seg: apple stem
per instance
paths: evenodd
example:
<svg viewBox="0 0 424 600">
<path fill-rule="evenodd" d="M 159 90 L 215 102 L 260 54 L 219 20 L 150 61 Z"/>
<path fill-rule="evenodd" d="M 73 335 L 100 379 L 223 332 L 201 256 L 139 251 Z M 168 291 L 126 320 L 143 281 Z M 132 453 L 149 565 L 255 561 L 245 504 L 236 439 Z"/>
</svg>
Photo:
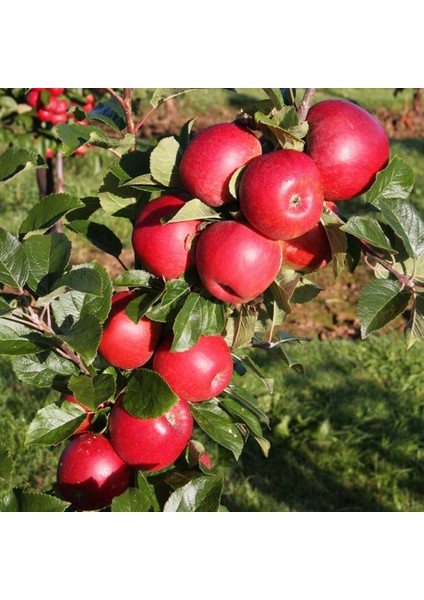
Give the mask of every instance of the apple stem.
<svg viewBox="0 0 424 600">
<path fill-rule="evenodd" d="M 305 121 L 312 102 L 312 100 L 316 90 L 316 88 L 306 88 L 304 95 L 298 109 L 298 118 L 301 123 Z"/>
</svg>

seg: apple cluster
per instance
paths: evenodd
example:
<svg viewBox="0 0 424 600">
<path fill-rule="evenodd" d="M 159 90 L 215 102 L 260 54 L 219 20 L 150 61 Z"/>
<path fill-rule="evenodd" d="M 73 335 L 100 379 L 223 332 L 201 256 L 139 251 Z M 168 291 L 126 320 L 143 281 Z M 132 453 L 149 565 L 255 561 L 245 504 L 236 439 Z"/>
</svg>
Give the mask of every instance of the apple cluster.
<svg viewBox="0 0 424 600">
<path fill-rule="evenodd" d="M 320 220 L 326 202 L 335 210 L 334 202 L 348 200 L 368 189 L 389 158 L 389 142 L 382 126 L 369 113 L 347 101 L 329 100 L 313 105 L 308 116 L 309 128 L 304 152 L 290 149 L 279 149 L 263 153 L 260 138 L 252 131 L 238 123 L 222 123 L 205 128 L 195 135 L 182 156 L 178 171 L 186 191 L 176 193 L 171 190 L 148 203 L 141 211 L 134 225 L 132 243 L 136 257 L 142 267 L 163 280 L 178 279 L 189 268 L 197 269 L 203 293 L 226 303 L 238 305 L 257 299 L 271 285 L 282 267 L 305 271 L 323 268 L 331 259 L 331 251 L 325 230 Z M 111 409 L 107 435 L 90 433 L 92 413 L 86 406 L 87 417 L 61 456 L 58 468 L 58 486 L 63 497 L 82 509 L 102 508 L 130 485 L 134 468 L 153 473 L 172 465 L 190 444 L 193 426 L 190 404 L 209 400 L 219 395 L 230 382 L 233 371 L 232 353 L 222 335 L 203 335 L 190 349 L 180 352 L 172 351 L 173 335 L 163 325 L 144 316 L 135 323 L 126 313 L 127 305 L 138 296 L 136 291 L 117 291 L 112 298 L 112 307 L 100 341 L 99 353 L 107 363 L 119 369 L 130 370 L 146 365 L 165 380 L 179 400 L 168 412 L 158 418 L 142 419 L 129 414 L 124 407 L 125 392 L 121 393 Z M 206 225 L 201 219 L 166 222 L 194 197 L 216 210 L 217 219 Z M 243 169 L 239 179 L 236 209 L 229 189 L 231 180 L 239 169 Z M 64 400 L 77 401 L 71 395 Z"/>
</svg>

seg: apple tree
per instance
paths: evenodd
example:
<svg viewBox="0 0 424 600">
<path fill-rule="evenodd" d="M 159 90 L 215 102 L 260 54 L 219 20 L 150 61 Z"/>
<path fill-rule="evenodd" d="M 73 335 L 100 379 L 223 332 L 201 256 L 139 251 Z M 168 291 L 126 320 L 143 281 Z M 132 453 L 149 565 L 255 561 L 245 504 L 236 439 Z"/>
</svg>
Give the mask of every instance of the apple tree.
<svg viewBox="0 0 424 600">
<path fill-rule="evenodd" d="M 249 437 L 257 442 L 259 452 L 267 456 L 270 446 L 266 436 L 268 417 L 255 398 L 243 386 L 243 374 L 252 370 L 271 392 L 270 381 L 246 351 L 249 347 L 276 354 L 288 368 L 294 366 L 289 349 L 305 339 L 284 332 L 284 321 L 294 304 L 310 302 L 321 289 L 307 278 L 309 272 L 331 267 L 336 278 L 345 268 L 353 273 L 362 257 L 376 277 L 363 288 L 357 308 L 363 338 L 385 326 L 409 307 L 410 319 L 405 331 L 407 347 L 424 340 L 424 222 L 408 200 L 414 184 L 414 172 L 401 158 L 389 156 L 389 140 L 376 118 L 351 102 L 329 99 L 312 106 L 314 89 L 308 89 L 298 104 L 293 89 L 266 88 L 265 99 L 248 104 L 232 123 L 220 123 L 195 132 L 194 117 L 176 135 L 160 137 L 148 149 L 137 146 L 138 133 L 157 108 L 188 89 L 156 89 L 151 97 L 151 110 L 141 118 L 134 114 L 132 89 L 121 90 L 109 89 L 94 110 L 74 109 L 76 119 L 53 122 L 52 135 L 66 157 L 90 145 L 112 151 L 114 156 L 96 197 L 80 198 L 64 193 L 49 194 L 29 211 L 16 233 L 0 229 L 0 353 L 10 357 L 16 376 L 25 383 L 59 391 L 60 400 L 39 410 L 27 429 L 26 444 L 63 445 L 54 488 L 38 495 L 13 488 L 0 502 L 0 510 L 222 511 L 223 478 L 215 473 L 206 447 L 218 443 L 238 460 Z M 6 181 L 26 168 L 46 169 L 45 151 L 20 147 L 18 138 L 10 137 L 10 146 L 0 157 L 0 181 Z M 98 261 L 70 266 L 70 231 L 117 260 L 122 270 L 114 279 Z M 95 219 L 101 211 L 130 222 L 135 263 L 126 266 L 121 259 L 122 242 L 110 228 Z M 346 220 L 339 215 L 340 203 L 362 194 L 361 211 Z M 1 447 L 0 470 L 7 475 L 13 462 L 6 448 Z M 57 108 L 52 90 L 39 112 Z M 45 90 L 30 90 L 36 104 Z M 53 231 L 61 219 L 65 231 Z"/>
</svg>

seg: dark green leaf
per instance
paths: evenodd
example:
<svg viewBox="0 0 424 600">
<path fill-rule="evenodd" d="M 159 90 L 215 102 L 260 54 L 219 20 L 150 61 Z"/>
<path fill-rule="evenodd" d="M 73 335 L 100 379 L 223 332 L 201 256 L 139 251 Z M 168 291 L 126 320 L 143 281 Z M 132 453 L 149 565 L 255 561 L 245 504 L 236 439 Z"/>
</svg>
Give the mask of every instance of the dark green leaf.
<svg viewBox="0 0 424 600">
<path fill-rule="evenodd" d="M 242 305 L 240 310 L 234 310 L 230 317 L 226 320 L 224 336 L 227 343 L 232 349 L 235 349 L 243 347 L 250 342 L 254 334 L 257 317 L 256 313 L 247 307 Z"/>
<path fill-rule="evenodd" d="M 144 497 L 148 498 L 150 502 L 150 506 L 153 508 L 154 512 L 160 512 L 160 507 L 156 495 L 154 486 L 148 482 L 148 480 L 145 475 L 142 471 L 138 470 L 136 476 L 136 487 L 143 493 Z"/>
<path fill-rule="evenodd" d="M 125 313 L 136 325 L 140 319 L 144 317 L 146 314 L 152 307 L 155 303 L 163 294 L 163 289 L 158 292 L 146 293 L 137 295 L 137 297 L 130 301 L 125 308 Z"/>
<path fill-rule="evenodd" d="M 85 197 L 80 199 L 80 201 L 83 205 L 83 206 L 70 211 L 66 213 L 66 218 L 68 222 L 75 220 L 89 219 L 101 206 L 100 201 L 98 197 Z"/>
<path fill-rule="evenodd" d="M 212 475 L 203 475 L 193 479 L 183 486 L 174 491 L 164 506 L 164 512 L 218 512 L 220 505 L 220 501 L 223 490 L 223 479 Z"/>
<path fill-rule="evenodd" d="M 9 305 L 7 301 L 4 298 L 0 297 L 0 316 L 10 313 L 13 309 L 13 307 Z"/>
<path fill-rule="evenodd" d="M 324 212 L 322 216 L 322 221 L 324 225 L 328 240 L 330 244 L 332 255 L 333 270 L 335 277 L 338 277 L 345 268 L 347 258 L 348 240 L 347 234 L 341 229 L 342 225 L 334 214 L 331 214 Z"/>
<path fill-rule="evenodd" d="M 87 416 L 86 411 L 77 404 L 69 402 L 64 402 L 60 408 L 55 404 L 51 404 L 39 410 L 30 424 L 26 434 L 25 444 L 32 444 L 51 445 L 60 443 L 70 437 L 83 422 Z"/>
<path fill-rule="evenodd" d="M 231 397 L 235 399 L 258 417 L 260 421 L 264 423 L 269 428 L 269 418 L 259 405 L 255 397 L 249 392 L 245 389 L 231 384 L 224 390 L 225 394 L 227 394 Z"/>
<path fill-rule="evenodd" d="M 30 353 L 36 353 L 44 351 L 46 347 L 51 346 L 51 339 L 23 324 L 12 321 L 5 317 L 0 318 L 0 354 L 11 355 L 24 355 Z"/>
<path fill-rule="evenodd" d="M 0 479 L 9 480 L 13 471 L 13 461 L 10 455 L 9 450 L 4 443 L 0 442 Z"/>
<path fill-rule="evenodd" d="M 179 136 L 178 137 L 178 141 L 180 145 L 181 150 L 183 153 L 188 146 L 191 140 L 192 135 L 192 131 L 193 125 L 197 117 L 196 117 L 186 122 L 181 128 Z"/>
<path fill-rule="evenodd" d="M 80 315 L 79 319 L 75 322 L 71 323 L 72 318 L 69 322 L 64 321 L 61 326 L 58 332 L 58 337 L 79 354 L 83 358 L 87 365 L 91 364 L 96 357 L 98 345 L 99 345 L 102 333 L 102 327 L 100 323 L 93 314 L 86 312 Z"/>
<path fill-rule="evenodd" d="M 115 257 L 119 257 L 122 251 L 122 244 L 120 240 L 110 228 L 105 225 L 94 222 L 90 222 L 86 220 L 74 220 L 66 226 L 71 230 L 81 235 L 97 248 Z"/>
<path fill-rule="evenodd" d="M 243 363 L 245 365 L 261 380 L 267 389 L 272 395 L 273 389 L 274 383 L 273 379 L 269 378 L 264 374 L 262 370 L 257 364 L 250 356 L 245 355 L 240 357 L 240 359 Z"/>
<path fill-rule="evenodd" d="M 278 351 L 289 368 L 293 368 L 297 372 L 302 375 L 306 374 L 305 373 L 305 369 L 303 364 L 299 361 L 293 358 L 286 344 L 282 345 L 277 345 Z"/>
<path fill-rule="evenodd" d="M 322 290 L 322 288 L 314 283 L 303 277 L 301 277 L 295 289 L 291 298 L 291 302 L 295 304 L 300 304 L 308 302 L 315 298 Z"/>
<path fill-rule="evenodd" d="M 114 397 L 116 390 L 116 383 L 115 378 L 112 374 L 102 373 L 101 374 L 91 377 L 85 375 L 73 376 L 69 379 L 68 385 L 76 399 L 88 407 L 94 410 L 102 403 Z"/>
<path fill-rule="evenodd" d="M 395 156 L 390 162 L 388 166 L 377 174 L 376 179 L 372 186 L 366 194 L 365 198 L 368 202 L 373 203 L 389 199 L 404 199 L 408 198 L 414 186 L 415 180 L 414 172 L 408 164 L 401 158 Z"/>
<path fill-rule="evenodd" d="M 411 316 L 405 331 L 407 341 L 408 349 L 417 341 L 424 341 L 424 293 L 416 293 L 414 303 L 411 312 Z"/>
<path fill-rule="evenodd" d="M 190 405 L 193 416 L 200 428 L 217 443 L 228 449 L 233 453 L 237 461 L 243 449 L 244 442 L 243 438 L 239 430 L 228 414 L 219 407 L 216 401 L 209 401 Z"/>
<path fill-rule="evenodd" d="M 0 512 L 19 512 L 19 503 L 14 490 L 12 490 L 0 499 Z"/>
<path fill-rule="evenodd" d="M 18 233 L 22 236 L 32 231 L 44 231 L 50 228 L 62 218 L 68 212 L 75 209 L 84 207 L 84 204 L 78 199 L 67 194 L 51 194 L 43 199 L 31 209 L 21 225 Z"/>
<path fill-rule="evenodd" d="M 64 512 L 70 505 L 70 503 L 45 493 L 37 493 L 25 491 L 20 492 L 20 498 L 21 510 L 24 512 Z"/>
<path fill-rule="evenodd" d="M 365 285 L 360 296 L 357 307 L 358 316 L 361 323 L 361 335 L 364 340 L 370 333 L 383 327 L 403 312 L 406 308 L 411 297 L 411 292 L 408 290 L 401 291 L 399 284 L 392 280 L 375 280 Z"/>
<path fill-rule="evenodd" d="M 22 289 L 26 282 L 29 274 L 29 265 L 26 253 L 19 241 L 10 233 L 0 228 L 0 282 L 17 288 Z"/>
<path fill-rule="evenodd" d="M 290 149 L 302 151 L 304 146 L 304 142 L 301 138 L 306 135 L 308 126 L 306 122 L 301 125 L 297 125 L 296 131 L 292 131 L 291 129 L 286 129 L 278 125 L 275 120 L 270 118 L 259 111 L 255 113 L 254 118 L 260 129 L 266 133 L 271 133 L 273 137 L 280 146 L 285 149 Z"/>
<path fill-rule="evenodd" d="M 59 388 L 63 387 L 70 376 L 78 373 L 79 369 L 75 364 L 52 351 L 50 352 L 44 352 L 36 355 L 32 354 L 28 355 L 12 357 L 12 365 L 18 379 L 23 382 L 37 387 L 46 388 Z"/>
<path fill-rule="evenodd" d="M 120 274 L 116 278 L 113 283 L 114 286 L 125 287 L 141 287 L 150 288 L 155 279 L 152 274 L 146 271 L 142 270 L 131 270 Z"/>
<path fill-rule="evenodd" d="M 13 147 L 7 149 L 4 153 L 0 155 L 0 182 L 8 181 L 20 173 L 42 167 L 45 168 L 46 164 L 42 158 L 34 151 L 22 148 L 11 148 Z"/>
<path fill-rule="evenodd" d="M 125 113 L 121 104 L 113 95 L 112 97 L 107 100 L 97 103 L 92 111 L 88 115 L 89 119 L 99 121 L 117 131 L 122 131 L 126 126 L 126 120 Z"/>
<path fill-rule="evenodd" d="M 221 219 L 221 216 L 212 208 L 205 204 L 200 199 L 193 199 L 186 202 L 184 206 L 178 210 L 174 216 L 165 222 L 171 223 L 194 220 Z"/>
<path fill-rule="evenodd" d="M 299 274 L 291 270 L 286 269 L 282 269 L 275 280 L 270 287 L 270 291 L 279 309 L 289 314 L 291 311 L 290 301 L 299 280 Z"/>
<path fill-rule="evenodd" d="M 195 91 L 197 88 L 157 88 L 154 93 L 149 103 L 154 107 L 155 107 L 164 102 L 170 99 L 186 93 L 191 91 Z"/>
<path fill-rule="evenodd" d="M 285 103 L 283 95 L 282 90 L 281 88 L 263 88 L 265 92 L 272 102 L 274 107 L 278 110 L 279 110 L 284 107 Z"/>
<path fill-rule="evenodd" d="M 190 287 L 185 281 L 178 279 L 165 281 L 165 292 L 159 305 L 149 309 L 146 315 L 148 318 L 158 322 L 166 322 L 174 312 L 181 304 L 184 298 L 190 291 Z"/>
<path fill-rule="evenodd" d="M 235 400 L 227 397 L 220 400 L 220 405 L 235 418 L 237 422 L 242 422 L 246 424 L 250 432 L 258 436 L 262 436 L 262 429 L 259 421 L 257 416 L 246 407 L 241 405 Z"/>
<path fill-rule="evenodd" d="M 205 301 L 199 294 L 192 292 L 187 298 L 182 308 L 176 317 L 173 326 L 173 332 L 174 336 L 171 351 L 176 352 L 184 351 L 196 344 L 202 334 L 202 328 L 204 320 L 204 311 Z"/>
<path fill-rule="evenodd" d="M 415 208 L 410 204 L 404 201 L 396 199 L 388 199 L 390 200 L 379 201 L 378 206 L 387 222 L 401 239 L 410 258 L 420 258 L 424 253 L 424 222 Z"/>
<path fill-rule="evenodd" d="M 345 225 L 341 226 L 341 230 L 358 238 L 366 241 L 377 247 L 394 252 L 391 246 L 390 240 L 388 239 L 383 230 L 379 221 L 371 217 L 352 216 Z"/>
<path fill-rule="evenodd" d="M 65 235 L 61 233 L 53 232 L 49 235 L 34 235 L 25 240 L 23 244 L 28 260 L 29 266 L 28 286 L 40 296 L 46 295 L 51 289 L 53 285 L 63 273 L 69 261 L 71 250 L 71 244 Z"/>
<path fill-rule="evenodd" d="M 123 401 L 123 406 L 128 413 L 139 418 L 155 418 L 164 414 L 168 411 L 177 403 L 179 399 L 166 382 L 157 372 L 146 369 L 140 369 L 134 372 L 130 380 Z"/>
<path fill-rule="evenodd" d="M 181 187 L 181 182 L 179 174 L 178 165 L 181 158 L 181 151 L 180 146 L 175 137 L 166 137 L 161 140 L 153 151 L 150 156 L 150 172 L 154 179 L 161 184 L 167 187 Z"/>
<path fill-rule="evenodd" d="M 109 168 L 110 173 L 117 179 L 120 185 L 142 174 L 149 174 L 150 164 L 150 157 L 151 149 L 145 151 L 136 150 L 123 155 L 118 161 L 113 163 Z"/>
<path fill-rule="evenodd" d="M 151 502 L 148 496 L 145 495 L 142 490 L 130 487 L 122 494 L 112 500 L 111 508 L 112 512 L 148 512 L 151 507 Z"/>
<path fill-rule="evenodd" d="M 225 311 L 224 304 L 220 301 L 214 298 L 203 298 L 203 312 L 202 335 L 219 335 L 223 331 L 225 324 Z"/>
</svg>

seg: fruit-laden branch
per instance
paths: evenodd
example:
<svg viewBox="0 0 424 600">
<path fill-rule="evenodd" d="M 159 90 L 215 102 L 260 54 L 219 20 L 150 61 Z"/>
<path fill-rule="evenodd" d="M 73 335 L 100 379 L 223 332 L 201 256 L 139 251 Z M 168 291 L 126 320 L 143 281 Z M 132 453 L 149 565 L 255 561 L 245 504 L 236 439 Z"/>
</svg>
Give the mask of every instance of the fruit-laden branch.
<svg viewBox="0 0 424 600">
<path fill-rule="evenodd" d="M 305 121 L 312 102 L 312 100 L 316 90 L 316 88 L 306 88 L 304 95 L 298 109 L 298 116 L 300 123 Z"/>
</svg>

